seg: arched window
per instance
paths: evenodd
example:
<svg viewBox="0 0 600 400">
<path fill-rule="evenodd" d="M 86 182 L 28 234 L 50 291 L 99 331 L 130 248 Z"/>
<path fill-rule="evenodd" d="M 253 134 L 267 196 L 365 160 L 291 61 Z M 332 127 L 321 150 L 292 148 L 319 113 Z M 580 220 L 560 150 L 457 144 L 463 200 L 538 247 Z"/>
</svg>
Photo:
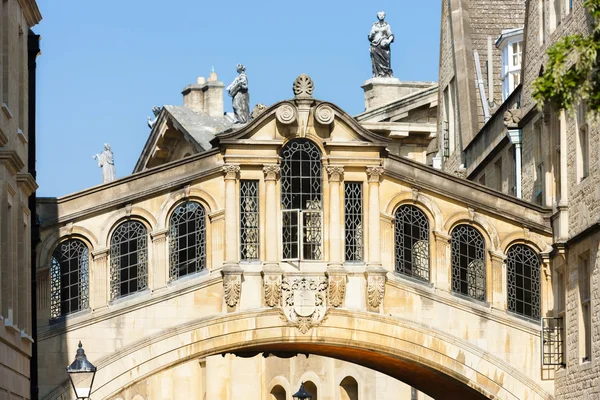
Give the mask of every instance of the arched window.
<svg viewBox="0 0 600 400">
<path fill-rule="evenodd" d="M 317 146 L 309 140 L 303 139 L 292 140 L 281 150 L 281 192 L 282 214 L 282 241 L 283 259 L 321 260 L 322 256 L 322 175 L 321 154 Z"/>
<path fill-rule="evenodd" d="M 280 385 L 275 385 L 270 392 L 270 400 L 286 400 L 286 392 L 284 388 Z"/>
<path fill-rule="evenodd" d="M 51 258 L 50 274 L 51 284 L 51 307 L 50 305 L 51 318 L 57 318 L 61 316 L 88 308 L 89 296 L 89 249 L 82 240 L 70 239 L 59 244 L 54 251 Z"/>
<path fill-rule="evenodd" d="M 458 225 L 452 230 L 451 237 L 452 265 L 452 291 L 465 295 L 481 301 L 485 301 L 485 244 L 483 236 L 474 228 L 468 225 Z"/>
<path fill-rule="evenodd" d="M 395 270 L 402 274 L 423 280 L 428 281 L 430 277 L 429 254 L 429 222 L 426 216 L 419 208 L 409 205 L 403 205 L 398 208 L 395 214 Z"/>
<path fill-rule="evenodd" d="M 339 390 L 340 388 L 340 400 L 358 400 L 358 384 L 356 380 L 350 376 L 346 376 L 340 383 Z"/>
<path fill-rule="evenodd" d="M 201 204 L 192 201 L 188 201 L 176 207 L 171 216 L 169 222 L 170 280 L 174 280 L 178 278 L 186 275 L 204 270 L 206 267 L 206 213 L 204 208 Z"/>
<path fill-rule="evenodd" d="M 110 245 L 110 258 L 111 276 L 110 280 L 111 294 L 111 299 L 129 295 L 147 288 L 147 231 L 145 227 L 141 222 L 135 221 L 128 221 L 119 225 L 112 234 Z"/>
<path fill-rule="evenodd" d="M 540 260 L 536 252 L 528 246 L 521 244 L 517 244 L 510 247 L 507 253 L 507 258 L 506 262 L 507 268 L 508 310 L 515 313 L 531 318 L 536 319 L 540 319 Z"/>
<path fill-rule="evenodd" d="M 304 387 L 306 391 L 312 395 L 312 396 L 311 400 L 318 400 L 318 389 L 316 385 L 311 381 L 307 381 L 305 382 L 304 383 Z"/>
</svg>

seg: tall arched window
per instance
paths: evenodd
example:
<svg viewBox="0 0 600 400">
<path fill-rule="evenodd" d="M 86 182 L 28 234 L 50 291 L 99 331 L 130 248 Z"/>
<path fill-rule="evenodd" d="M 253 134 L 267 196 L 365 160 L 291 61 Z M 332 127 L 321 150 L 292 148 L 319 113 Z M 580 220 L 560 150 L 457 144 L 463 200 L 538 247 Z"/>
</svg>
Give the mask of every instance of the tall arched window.
<svg viewBox="0 0 600 400">
<path fill-rule="evenodd" d="M 340 400 L 358 400 L 359 396 L 358 395 L 358 382 L 352 376 L 347 376 L 341 381 L 339 386 L 340 392 Z"/>
<path fill-rule="evenodd" d="M 452 230 L 451 237 L 452 265 L 452 291 L 465 295 L 481 301 L 485 301 L 485 244 L 483 236 L 474 228 L 468 225 L 458 225 Z"/>
<path fill-rule="evenodd" d="M 395 270 L 402 274 L 423 280 L 428 281 L 430 277 L 429 256 L 429 222 L 426 216 L 419 208 L 409 205 L 403 205 L 398 208 L 395 214 Z"/>
<path fill-rule="evenodd" d="M 201 204 L 192 201 L 188 201 L 177 206 L 170 217 L 169 224 L 170 276 L 170 280 L 174 280 L 180 277 L 193 273 L 198 272 L 206 268 L 206 213 L 204 208 Z"/>
<path fill-rule="evenodd" d="M 506 262 L 507 266 L 508 310 L 515 313 L 531 318 L 536 319 L 540 319 L 540 260 L 536 252 L 528 246 L 521 244 L 517 244 L 510 247 L 507 253 L 507 258 Z"/>
<path fill-rule="evenodd" d="M 282 214 L 282 241 L 283 259 L 321 260 L 322 256 L 322 175 L 321 154 L 317 146 L 311 141 L 304 139 L 297 139 L 286 144 L 281 152 L 281 192 Z"/>
<path fill-rule="evenodd" d="M 147 231 L 144 225 L 138 221 L 128 221 L 119 225 L 112 234 L 110 245 L 111 286 L 111 299 L 129 295 L 147 288 Z"/>
<path fill-rule="evenodd" d="M 70 239 L 59 244 L 54 251 L 51 258 L 50 274 L 51 284 L 51 299 L 50 306 L 51 318 L 57 318 L 61 316 L 88 308 L 89 296 L 89 249 L 82 240 Z"/>
</svg>

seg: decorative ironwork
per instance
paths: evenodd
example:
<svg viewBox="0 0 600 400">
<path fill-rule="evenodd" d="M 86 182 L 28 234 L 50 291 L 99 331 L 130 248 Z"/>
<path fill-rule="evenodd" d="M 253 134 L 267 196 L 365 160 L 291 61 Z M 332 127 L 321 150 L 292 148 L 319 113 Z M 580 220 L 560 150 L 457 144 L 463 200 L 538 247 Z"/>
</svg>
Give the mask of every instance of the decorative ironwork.
<svg viewBox="0 0 600 400">
<path fill-rule="evenodd" d="M 540 261 L 539 257 L 529 246 L 518 244 L 513 246 L 508 250 L 506 263 L 507 267 L 508 310 L 515 313 L 534 319 L 539 320 L 540 316 Z"/>
<path fill-rule="evenodd" d="M 192 201 L 188 201 L 178 206 L 173 212 L 169 221 L 170 280 L 174 280 L 180 277 L 193 273 L 200 272 L 206 268 L 206 213 L 204 207 L 199 203 Z"/>
<path fill-rule="evenodd" d="M 564 351 L 564 333 L 563 318 L 543 318 L 542 321 L 541 341 L 542 345 L 542 364 L 544 365 L 565 366 Z"/>
<path fill-rule="evenodd" d="M 290 142 L 282 149 L 281 154 L 283 159 L 281 165 L 281 199 L 283 212 L 282 219 L 283 259 L 289 259 L 319 260 L 322 256 L 322 188 L 321 153 L 315 144 L 305 139 L 298 139 Z"/>
<path fill-rule="evenodd" d="M 135 221 L 127 221 L 117 227 L 111 237 L 110 254 L 110 287 L 111 299 L 113 299 L 131 294 L 146 289 L 148 272 L 147 263 L 147 230 L 141 222 Z"/>
<path fill-rule="evenodd" d="M 398 208 L 395 214 L 395 270 L 399 273 L 426 281 L 430 280 L 430 269 L 429 222 L 426 216 L 419 208 L 409 205 L 403 205 Z"/>
<path fill-rule="evenodd" d="M 361 182 L 346 182 L 344 186 L 344 200 L 345 222 L 345 261 L 363 261 L 363 195 L 363 187 Z"/>
<path fill-rule="evenodd" d="M 52 319 L 74 312 L 88 308 L 89 300 L 89 249 L 82 240 L 70 239 L 59 244 L 54 251 L 51 260 L 50 272 L 51 286 L 50 290 L 51 292 L 50 311 Z"/>
<path fill-rule="evenodd" d="M 246 261 L 259 259 L 259 211 L 258 188 L 258 181 L 254 180 L 242 180 L 240 183 L 240 241 L 241 259 Z"/>
<path fill-rule="evenodd" d="M 459 225 L 453 229 L 451 236 L 452 264 L 452 291 L 465 295 L 481 301 L 485 301 L 486 288 L 485 287 L 485 244 L 482 236 L 474 227 L 467 225 Z"/>
</svg>

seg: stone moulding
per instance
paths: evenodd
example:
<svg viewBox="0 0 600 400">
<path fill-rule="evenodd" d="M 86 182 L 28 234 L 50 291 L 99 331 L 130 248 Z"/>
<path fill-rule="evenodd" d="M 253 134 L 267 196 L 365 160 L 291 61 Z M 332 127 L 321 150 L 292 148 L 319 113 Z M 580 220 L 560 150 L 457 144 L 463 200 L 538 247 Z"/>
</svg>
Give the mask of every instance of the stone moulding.
<svg viewBox="0 0 600 400">
<path fill-rule="evenodd" d="M 280 316 L 283 322 L 290 326 L 295 326 L 304 334 L 314 327 L 319 325 L 326 319 L 327 311 L 327 278 L 320 276 L 316 277 L 304 276 L 294 276 L 290 277 L 283 277 L 281 285 L 281 293 L 282 307 Z"/>
<path fill-rule="evenodd" d="M 296 121 L 297 117 L 297 110 L 295 106 L 289 103 L 283 103 L 277 108 L 276 113 L 276 117 L 279 122 L 283 124 L 289 125 Z"/>
</svg>

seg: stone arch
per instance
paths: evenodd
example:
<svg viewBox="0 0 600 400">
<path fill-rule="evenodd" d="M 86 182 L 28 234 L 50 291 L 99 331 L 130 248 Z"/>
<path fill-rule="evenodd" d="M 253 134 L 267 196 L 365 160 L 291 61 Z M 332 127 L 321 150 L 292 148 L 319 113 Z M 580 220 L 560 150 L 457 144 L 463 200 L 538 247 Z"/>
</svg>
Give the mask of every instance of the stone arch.
<svg viewBox="0 0 600 400">
<path fill-rule="evenodd" d="M 125 208 L 114 212 L 106 219 L 101 232 L 100 237 L 103 242 L 99 243 L 101 248 L 108 247 L 112 233 L 120 223 L 126 220 L 137 220 L 144 224 L 148 232 L 149 233 L 153 231 L 157 224 L 155 217 L 148 211 L 140 207 L 135 207 L 135 206 L 128 209 Z"/>
<path fill-rule="evenodd" d="M 278 310 L 270 309 L 240 312 L 200 319 L 170 329 L 127 346 L 96 361 L 97 371 L 93 397 L 108 398 L 116 395 L 120 390 L 162 370 L 190 360 L 223 353 L 277 351 L 315 354 L 356 363 L 394 377 L 436 398 L 460 399 L 511 398 L 522 399 L 535 398 L 549 400 L 553 399 L 538 384 L 500 359 L 471 343 L 430 327 L 397 317 L 365 312 L 331 309 L 326 320 L 306 334 L 300 334 L 296 327 L 288 325 L 280 319 Z M 60 389 L 47 399 L 55 399 L 70 388 L 66 380 Z"/>
<path fill-rule="evenodd" d="M 486 250 L 499 251 L 501 247 L 499 236 L 497 230 L 489 221 L 486 217 L 476 212 L 468 212 L 462 211 L 454 214 L 444 223 L 444 233 L 450 234 L 453 228 L 458 225 L 464 223 L 474 226 L 483 236 L 486 242 Z"/>
<path fill-rule="evenodd" d="M 312 396 L 311 400 L 318 400 L 319 398 L 319 387 L 322 385 L 316 383 L 310 379 L 306 379 L 308 380 L 301 380 L 304 384 L 304 388 L 307 392 L 311 394 Z"/>
<path fill-rule="evenodd" d="M 98 240 L 92 232 L 86 228 L 74 225 L 69 227 L 63 227 L 56 232 L 44 239 L 38 248 L 36 258 L 37 271 L 43 270 L 49 267 L 51 255 L 58 244 L 64 240 L 73 239 L 80 239 L 88 246 L 90 255 L 93 253 L 98 246 Z"/>
<path fill-rule="evenodd" d="M 175 208 L 181 203 L 185 201 L 197 201 L 205 207 L 207 215 L 213 213 L 219 209 L 216 201 L 212 195 L 202 189 L 196 188 L 191 188 L 188 190 L 183 190 L 170 193 L 160 206 L 160 210 L 157 219 L 157 229 L 164 229 L 168 227 L 168 219 Z"/>
<path fill-rule="evenodd" d="M 359 385 L 357 380 L 351 375 L 347 375 L 346 377 L 342 379 L 339 383 L 340 400 L 359 400 Z"/>
<path fill-rule="evenodd" d="M 267 392 L 271 395 L 273 395 L 273 391 L 278 387 L 282 388 L 285 394 L 284 400 L 290 399 L 293 393 L 289 391 L 291 390 L 290 385 L 288 381 L 285 377 L 279 376 L 275 376 L 267 386 Z M 275 395 L 276 396 L 271 396 L 269 400 L 283 400 Z"/>
<path fill-rule="evenodd" d="M 542 237 L 535 233 L 525 232 L 521 230 L 521 231 L 514 232 L 504 238 L 501 243 L 500 248 L 503 254 L 507 254 L 508 249 L 513 245 L 519 243 L 528 245 L 534 249 L 540 254 L 549 253 L 553 250 L 552 246 L 545 241 Z"/>
<path fill-rule="evenodd" d="M 410 192 L 401 192 L 393 196 L 389 201 L 385 209 L 386 214 L 393 216 L 398 207 L 402 205 L 414 205 L 424 212 L 432 223 L 431 227 L 431 231 L 442 231 L 444 225 L 442 212 L 437 204 L 428 196 L 421 193 L 417 193 L 416 198 L 412 191 Z"/>
<path fill-rule="evenodd" d="M 314 144 L 319 150 L 321 154 L 321 160 L 323 169 L 323 173 L 325 173 L 324 169 L 325 165 L 324 162 L 327 158 L 327 152 L 320 137 L 312 133 L 308 133 L 304 136 L 296 135 L 292 135 L 286 138 L 281 145 L 278 150 L 278 155 L 280 155 L 282 149 L 294 140 L 303 139 L 307 140 Z"/>
</svg>

